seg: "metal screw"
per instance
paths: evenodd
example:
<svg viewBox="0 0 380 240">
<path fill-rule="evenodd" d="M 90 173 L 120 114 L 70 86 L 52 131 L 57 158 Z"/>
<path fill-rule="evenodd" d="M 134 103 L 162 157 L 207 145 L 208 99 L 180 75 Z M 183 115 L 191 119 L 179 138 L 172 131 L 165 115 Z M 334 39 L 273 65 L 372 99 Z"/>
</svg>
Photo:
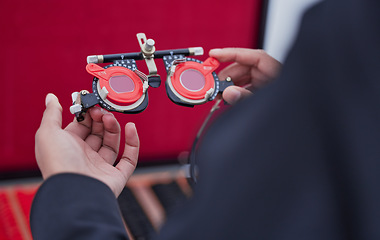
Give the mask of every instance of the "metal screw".
<svg viewBox="0 0 380 240">
<path fill-rule="evenodd" d="M 148 39 L 145 44 L 145 50 L 149 52 L 152 50 L 155 44 L 155 41 L 152 39 Z"/>
</svg>

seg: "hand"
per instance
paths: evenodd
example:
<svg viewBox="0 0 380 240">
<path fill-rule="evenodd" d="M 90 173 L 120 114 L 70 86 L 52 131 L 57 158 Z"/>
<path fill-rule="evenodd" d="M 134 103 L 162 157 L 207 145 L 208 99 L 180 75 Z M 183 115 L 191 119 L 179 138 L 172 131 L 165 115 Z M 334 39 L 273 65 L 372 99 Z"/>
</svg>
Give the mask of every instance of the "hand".
<svg viewBox="0 0 380 240">
<path fill-rule="evenodd" d="M 40 127 L 37 132 L 35 138 L 35 152 L 38 165 L 42 173 L 44 179 L 59 173 L 75 173 L 89 176 L 97 179 L 109 186 L 116 196 L 120 194 L 128 179 L 132 174 L 136 166 L 138 157 L 139 147 L 139 140 L 135 126 L 133 123 L 126 124 L 125 129 L 126 139 L 124 152 L 120 161 L 115 167 L 113 165 L 118 155 L 120 139 L 120 125 L 112 114 L 100 108 L 92 108 L 86 113 L 85 120 L 79 123 L 75 120 L 62 130 L 62 108 L 56 96 L 52 94 L 48 94 L 46 98 L 46 109 L 44 113 Z"/>
<path fill-rule="evenodd" d="M 223 49 L 212 49 L 209 53 L 210 56 L 215 58 L 222 62 L 235 62 L 219 72 L 219 78 L 224 79 L 230 76 L 236 86 L 227 87 L 223 93 L 223 99 L 229 103 L 232 104 L 244 97 L 247 97 L 253 93 L 242 86 L 252 89 L 261 87 L 277 76 L 282 64 L 267 54 L 265 51 L 261 50 L 238 48 L 225 48 Z"/>
</svg>

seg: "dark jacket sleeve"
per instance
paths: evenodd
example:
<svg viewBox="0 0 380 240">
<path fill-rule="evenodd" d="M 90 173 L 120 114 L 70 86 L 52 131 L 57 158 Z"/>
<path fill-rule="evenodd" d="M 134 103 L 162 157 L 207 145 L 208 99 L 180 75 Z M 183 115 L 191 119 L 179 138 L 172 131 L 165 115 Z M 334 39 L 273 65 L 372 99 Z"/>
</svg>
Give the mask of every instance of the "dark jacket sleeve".
<svg viewBox="0 0 380 240">
<path fill-rule="evenodd" d="M 117 201 L 112 191 L 103 183 L 95 179 L 86 176 L 74 174 L 59 174 L 51 177 L 46 180 L 39 189 L 33 202 L 30 219 L 32 233 L 34 240 L 43 240 L 78 239 L 82 240 L 89 239 L 128 239 L 119 210 Z"/>
</svg>

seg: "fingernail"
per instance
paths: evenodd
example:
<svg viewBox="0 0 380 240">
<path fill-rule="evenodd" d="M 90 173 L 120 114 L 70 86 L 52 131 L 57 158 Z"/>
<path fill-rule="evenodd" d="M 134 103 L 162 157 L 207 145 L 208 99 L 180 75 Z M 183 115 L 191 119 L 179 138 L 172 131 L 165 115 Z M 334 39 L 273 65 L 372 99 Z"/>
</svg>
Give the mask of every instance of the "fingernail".
<svg viewBox="0 0 380 240">
<path fill-rule="evenodd" d="M 47 106 L 50 101 L 53 100 L 53 99 L 55 95 L 51 93 L 47 94 L 47 95 L 45 99 L 45 106 Z"/>
<path fill-rule="evenodd" d="M 209 51 L 209 55 L 213 55 L 211 54 L 215 55 L 213 54 L 217 55 L 218 54 L 223 50 L 219 48 L 215 48 L 217 49 L 212 49 Z"/>
<path fill-rule="evenodd" d="M 126 124 L 126 128 L 133 129 L 136 131 L 137 131 L 135 123 L 131 122 L 129 122 Z"/>
</svg>

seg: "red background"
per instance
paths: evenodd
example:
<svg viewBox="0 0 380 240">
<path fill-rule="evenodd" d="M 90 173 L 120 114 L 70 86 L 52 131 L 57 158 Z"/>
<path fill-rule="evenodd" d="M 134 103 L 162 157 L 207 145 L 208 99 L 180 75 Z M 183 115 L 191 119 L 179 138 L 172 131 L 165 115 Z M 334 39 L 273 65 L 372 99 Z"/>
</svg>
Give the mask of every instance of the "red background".
<svg viewBox="0 0 380 240">
<path fill-rule="evenodd" d="M 32 170 L 36 168 L 34 152 L 34 135 L 39 125 L 44 109 L 44 99 L 47 93 L 51 92 L 57 95 L 63 107 L 63 126 L 67 125 L 73 118 L 69 111 L 72 92 L 86 89 L 91 91 L 92 78 L 85 70 L 87 55 L 140 52 L 136 36 L 140 32 L 155 40 L 157 50 L 203 46 L 206 54 L 198 58 L 204 61 L 210 48 L 233 47 L 256 47 L 257 43 L 261 5 L 261 0 L 219 0 L 205 1 L 199 0 L 183 1 L 173 0 L 151 1 L 124 0 L 106 1 L 85 1 L 75 0 L 59 1 L 37 0 L 33 1 L 1 0 L 0 5 L 0 73 L 2 110 L 0 120 L 0 172 Z M 211 107 L 210 103 L 192 108 L 181 107 L 172 103 L 166 95 L 164 84 L 166 74 L 162 60 L 155 60 L 163 82 L 160 88 L 149 88 L 149 106 L 144 112 L 136 115 L 115 114 L 121 125 L 129 121 L 135 121 L 141 141 L 140 162 L 175 160 L 181 152 L 188 151 L 199 127 Z M 145 62 L 138 61 L 138 68 L 146 73 Z"/>
</svg>

